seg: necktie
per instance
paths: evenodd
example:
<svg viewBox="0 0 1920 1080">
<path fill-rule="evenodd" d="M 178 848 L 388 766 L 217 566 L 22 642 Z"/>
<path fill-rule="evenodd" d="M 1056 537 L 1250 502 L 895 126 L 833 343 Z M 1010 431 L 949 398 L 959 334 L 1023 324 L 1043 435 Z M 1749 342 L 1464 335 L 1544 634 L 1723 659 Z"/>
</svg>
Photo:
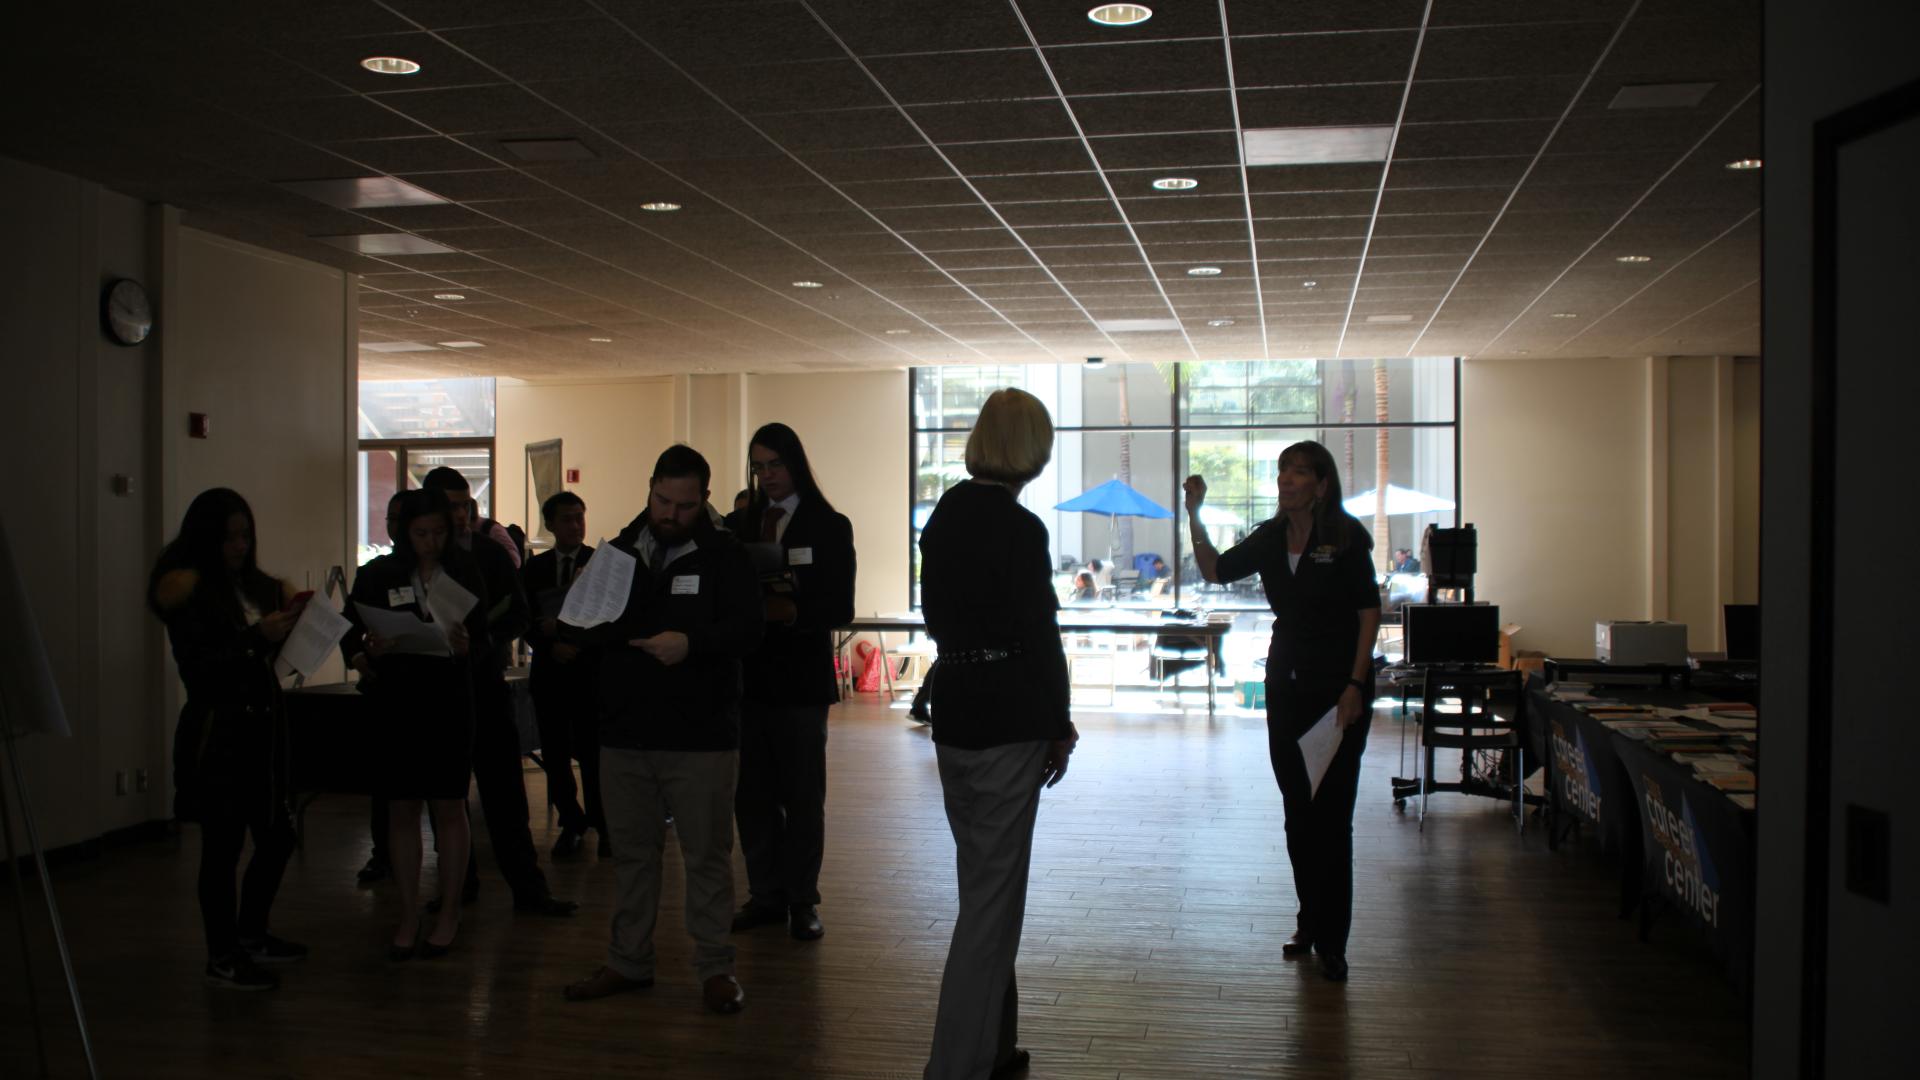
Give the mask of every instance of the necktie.
<svg viewBox="0 0 1920 1080">
<path fill-rule="evenodd" d="M 775 505 L 769 507 L 764 513 L 762 523 L 762 542 L 775 542 L 778 538 L 778 524 L 784 517 L 786 513 L 785 508 Z"/>
</svg>

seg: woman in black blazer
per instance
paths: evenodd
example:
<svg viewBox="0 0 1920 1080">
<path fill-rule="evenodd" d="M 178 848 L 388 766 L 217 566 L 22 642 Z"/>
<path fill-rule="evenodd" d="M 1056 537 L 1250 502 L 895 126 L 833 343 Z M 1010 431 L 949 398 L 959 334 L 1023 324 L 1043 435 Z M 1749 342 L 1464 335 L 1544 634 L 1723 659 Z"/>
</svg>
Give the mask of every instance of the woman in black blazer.
<svg viewBox="0 0 1920 1080">
<path fill-rule="evenodd" d="M 1077 735 L 1069 715 L 1069 678 L 1059 631 L 1047 527 L 1017 502 L 1018 493 L 1049 461 L 1054 431 L 1044 405 L 1023 390 L 1003 389 L 984 404 L 966 446 L 965 462 L 972 479 L 947 490 L 930 516 L 921 536 L 923 614 L 939 653 L 930 698 L 936 752 L 949 823 L 956 842 L 960 907 L 943 976 L 927 1079 L 978 1080 L 1010 1074 L 1028 1066 L 1028 1052 L 1017 1047 L 1018 1015 L 1014 968 L 1022 927 L 1033 836 L 1041 789 L 1062 779 Z"/>
<path fill-rule="evenodd" d="M 851 524 L 822 494 L 797 433 L 783 423 L 769 423 L 756 430 L 749 444 L 749 505 L 726 518 L 728 527 L 744 544 L 762 546 L 765 629 L 759 648 L 745 659 L 736 819 L 748 874 L 749 898 L 732 921 L 735 932 L 783 921 L 796 940 L 816 940 L 825 934 L 817 912 L 823 851 L 828 711 L 839 700 L 832 632 L 853 618 L 856 561 Z"/>
<path fill-rule="evenodd" d="M 389 951 L 390 959 L 444 955 L 458 931 L 462 888 L 470 855 L 470 830 L 465 806 L 471 769 L 473 736 L 472 667 L 486 658 L 488 595 L 476 566 L 452 539 L 452 520 L 445 495 L 435 490 L 406 491 L 398 507 L 394 550 L 359 568 L 346 611 L 353 627 L 341 644 L 350 665 L 363 676 L 359 687 L 371 700 L 386 741 L 378 750 L 378 796 L 390 800 L 388 850 L 403 905 Z M 434 588 L 453 582 L 477 599 L 460 623 L 444 628 L 452 656 L 393 652 L 392 644 L 367 630 L 359 605 L 404 612 L 423 621 L 434 621 L 429 604 Z M 438 843 L 442 904 L 434 929 L 420 941 L 419 874 L 423 857 L 420 829 L 422 803 L 430 810 Z"/>
<path fill-rule="evenodd" d="M 274 661 L 306 602 L 257 567 L 254 518 L 246 501 L 231 489 L 217 488 L 200 493 L 188 507 L 178 534 L 162 551 L 149 578 L 148 607 L 163 621 L 186 696 L 175 734 L 175 813 L 178 820 L 200 823 L 203 838 L 197 887 L 209 954 L 205 975 L 208 985 L 239 990 L 269 990 L 278 980 L 257 965 L 304 960 L 307 948 L 267 933 L 268 916 L 295 839 L 288 807 L 287 728 Z M 235 874 L 248 833 L 255 843 L 236 905 Z"/>
<path fill-rule="evenodd" d="M 1360 766 L 1372 716 L 1374 645 L 1380 622 L 1379 597 L 1371 559 L 1372 537 L 1343 507 L 1340 479 L 1333 457 L 1319 442 L 1303 441 L 1284 449 L 1278 460 L 1278 514 L 1224 554 L 1215 551 L 1198 516 L 1207 488 L 1201 476 L 1189 477 L 1184 485 L 1195 559 L 1203 579 L 1216 583 L 1233 582 L 1258 572 L 1275 618 L 1266 672 L 1270 760 L 1283 796 L 1287 844 L 1300 907 L 1295 935 L 1281 949 L 1286 958 L 1318 953 L 1324 976 L 1337 982 L 1347 979 L 1346 947 L 1352 916 L 1352 824 Z M 1299 741 L 1331 709 L 1342 739 L 1315 793 Z"/>
</svg>

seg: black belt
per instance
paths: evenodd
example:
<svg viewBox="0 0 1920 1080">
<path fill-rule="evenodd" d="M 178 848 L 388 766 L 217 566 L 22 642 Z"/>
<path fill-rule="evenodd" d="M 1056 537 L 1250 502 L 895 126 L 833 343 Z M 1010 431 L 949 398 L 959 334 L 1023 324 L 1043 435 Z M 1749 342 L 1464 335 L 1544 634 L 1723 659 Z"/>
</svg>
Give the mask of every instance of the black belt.
<svg viewBox="0 0 1920 1080">
<path fill-rule="evenodd" d="M 1022 654 L 1018 647 L 1012 648 L 991 648 L 953 651 L 942 650 L 938 654 L 939 661 L 944 664 L 974 664 L 1000 662 Z"/>
</svg>

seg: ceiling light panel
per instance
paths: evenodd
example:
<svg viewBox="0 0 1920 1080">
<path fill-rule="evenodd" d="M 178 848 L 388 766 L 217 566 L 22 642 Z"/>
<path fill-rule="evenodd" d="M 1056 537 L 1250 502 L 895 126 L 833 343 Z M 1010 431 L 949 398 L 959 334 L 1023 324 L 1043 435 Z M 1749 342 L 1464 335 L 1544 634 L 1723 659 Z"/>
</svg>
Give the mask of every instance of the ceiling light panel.
<svg viewBox="0 0 1920 1080">
<path fill-rule="evenodd" d="M 1099 330 L 1108 333 L 1167 331 L 1180 331 L 1183 325 L 1177 319 L 1167 318 L 1117 318 L 1113 319 L 1098 320 L 1095 324 Z"/>
<path fill-rule="evenodd" d="M 1611 110 L 1692 108 L 1700 104 L 1717 84 L 1712 82 L 1631 85 L 1621 87 L 1607 107 Z"/>
<path fill-rule="evenodd" d="M 389 176 L 369 176 L 348 178 L 280 181 L 277 186 L 289 191 L 341 209 L 364 209 L 435 205 L 448 203 L 447 199 L 408 182 Z"/>
<path fill-rule="evenodd" d="M 361 254 L 374 256 L 446 254 L 455 253 L 457 249 L 408 233 L 373 233 L 314 237 L 318 241 Z"/>
<path fill-rule="evenodd" d="M 1254 129 L 1242 132 L 1242 146 L 1245 163 L 1250 166 L 1385 162 L 1393 131 L 1392 126 L 1363 126 L 1359 127 L 1311 127 Z"/>
</svg>

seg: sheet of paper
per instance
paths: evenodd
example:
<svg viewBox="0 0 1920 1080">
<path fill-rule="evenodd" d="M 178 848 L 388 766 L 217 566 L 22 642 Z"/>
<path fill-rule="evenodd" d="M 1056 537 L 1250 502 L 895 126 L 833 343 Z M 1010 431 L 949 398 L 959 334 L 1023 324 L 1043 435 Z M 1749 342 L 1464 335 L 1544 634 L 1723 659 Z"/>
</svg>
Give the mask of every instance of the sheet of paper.
<svg viewBox="0 0 1920 1080">
<path fill-rule="evenodd" d="M 1337 705 L 1320 718 L 1299 740 L 1310 781 L 1310 798 L 1315 795 L 1343 739 L 1344 731 L 1337 723 Z"/>
<path fill-rule="evenodd" d="M 293 670 L 311 679 L 331 655 L 335 646 L 351 627 L 350 621 L 325 602 L 316 597 L 306 603 L 300 617 L 281 646 L 279 658 Z"/>
<path fill-rule="evenodd" d="M 453 653 L 446 636 L 438 624 L 422 621 L 410 612 L 389 610 L 372 606 L 362 602 L 355 605 L 365 627 L 372 633 L 385 640 L 390 652 L 434 656 L 449 656 Z"/>
<path fill-rule="evenodd" d="M 449 575 L 443 572 L 436 575 L 428 591 L 426 606 L 431 613 L 434 621 L 448 627 L 463 623 L 469 613 L 478 602 L 478 598 Z"/>
<path fill-rule="evenodd" d="M 635 572 L 636 560 L 632 555 L 601 540 L 591 560 L 569 588 L 559 617 L 560 621 L 579 628 L 590 628 L 614 621 L 624 613 Z"/>
</svg>

